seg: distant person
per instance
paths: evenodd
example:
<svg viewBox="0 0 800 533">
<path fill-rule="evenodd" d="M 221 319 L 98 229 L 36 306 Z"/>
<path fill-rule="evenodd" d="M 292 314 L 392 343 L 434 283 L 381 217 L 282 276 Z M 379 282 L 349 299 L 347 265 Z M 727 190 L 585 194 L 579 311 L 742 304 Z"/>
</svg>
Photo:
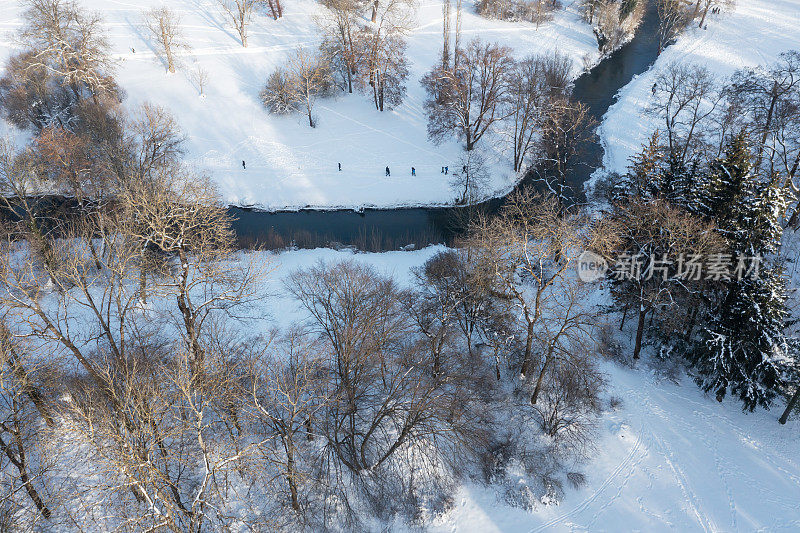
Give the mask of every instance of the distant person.
<svg viewBox="0 0 800 533">
<path fill-rule="evenodd" d="M 441 173 L 444 174 L 445 172 L 445 168 L 443 165 L 441 168 Z"/>
<path fill-rule="evenodd" d="M 652 95 L 655 96 L 657 89 L 657 83 L 654 83 L 651 89 Z"/>
<path fill-rule="evenodd" d="M 247 170 L 246 169 L 246 164 L 244 160 L 242 160 L 242 165 L 243 169 Z"/>
<path fill-rule="evenodd" d="M 462 173 L 465 174 L 467 173 L 467 167 L 468 166 L 464 165 L 462 167 Z"/>
<path fill-rule="evenodd" d="M 412 176 L 416 176 L 416 172 L 415 167 L 412 166 L 411 169 L 411 174 Z"/>
<path fill-rule="evenodd" d="M 136 54 L 135 53 L 135 50 L 132 46 L 131 49 L 132 53 Z"/>
<path fill-rule="evenodd" d="M 387 166 L 386 166 L 385 170 L 385 174 L 388 178 L 390 175 L 390 168 Z"/>
<path fill-rule="evenodd" d="M 342 167 L 341 163 L 338 163 L 338 171 L 340 172 L 342 171 Z"/>
<path fill-rule="evenodd" d="M 445 175 L 447 175 L 449 172 L 449 168 L 450 167 L 446 166 L 445 165 L 444 170 Z"/>
</svg>

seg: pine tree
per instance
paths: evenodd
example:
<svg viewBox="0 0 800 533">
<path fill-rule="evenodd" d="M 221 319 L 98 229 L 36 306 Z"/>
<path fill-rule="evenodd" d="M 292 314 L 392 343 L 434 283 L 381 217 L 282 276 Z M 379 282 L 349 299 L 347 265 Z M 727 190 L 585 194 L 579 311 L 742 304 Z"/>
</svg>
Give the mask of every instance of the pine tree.
<svg viewBox="0 0 800 533">
<path fill-rule="evenodd" d="M 627 173 L 620 177 L 619 182 L 615 184 L 612 193 L 612 200 L 616 203 L 626 203 L 630 197 L 636 197 L 650 199 L 659 195 L 664 161 L 663 152 L 659 143 L 659 133 L 657 129 L 642 150 L 631 158 Z"/>
<path fill-rule="evenodd" d="M 720 402 L 729 392 L 741 398 L 745 409 L 752 410 L 759 406 L 768 407 L 784 382 L 789 354 L 783 332 L 787 316 L 785 282 L 782 268 L 775 262 L 763 258 L 775 252 L 780 241 L 782 229 L 779 221 L 788 200 L 775 180 L 766 184 L 751 172 L 750 154 L 746 137 L 742 133 L 732 139 L 724 157 L 712 163 L 706 181 L 707 189 L 703 203 L 707 216 L 713 220 L 728 243 L 728 252 L 735 263 L 739 257 L 762 258 L 758 273 L 750 272 L 740 278 L 733 272 L 730 280 L 721 280 L 710 316 L 690 354 L 697 375 L 696 379 L 705 392 L 713 392 Z"/>
</svg>

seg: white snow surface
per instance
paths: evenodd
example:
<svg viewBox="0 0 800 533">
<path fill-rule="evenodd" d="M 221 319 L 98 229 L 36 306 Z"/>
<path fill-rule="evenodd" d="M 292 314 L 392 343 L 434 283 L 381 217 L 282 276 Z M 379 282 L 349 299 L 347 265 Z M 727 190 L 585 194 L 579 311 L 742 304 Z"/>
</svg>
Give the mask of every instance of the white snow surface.
<svg viewBox="0 0 800 533">
<path fill-rule="evenodd" d="M 586 475 L 586 484 L 575 490 L 564 481 L 565 497 L 560 503 L 537 503 L 531 512 L 507 504 L 502 495 L 508 485 L 498 486 L 466 482 L 456 491 L 453 508 L 421 525 L 432 532 L 518 533 L 575 531 L 720 532 L 751 531 L 783 532 L 800 531 L 800 417 L 794 415 L 784 427 L 776 421 L 784 406 L 779 400 L 771 411 L 758 410 L 751 414 L 743 413 L 738 402 L 729 398 L 721 403 L 702 393 L 690 379 L 684 376 L 678 384 L 665 380 L 648 368 L 646 353 L 636 368 L 626 368 L 604 361 L 599 364 L 609 383 L 608 397 L 617 397 L 622 403 L 615 409 L 607 409 L 600 419 L 596 447 L 587 462 L 566 467 Z M 404 286 L 412 281 L 411 269 L 422 264 L 445 246 L 434 246 L 410 252 L 360 253 L 327 249 L 269 252 L 240 252 L 243 259 L 269 263 L 271 272 L 259 292 L 269 296 L 255 305 L 247 326 L 252 334 L 286 327 L 308 317 L 286 291 L 285 280 L 293 271 L 322 261 L 333 263 L 347 259 L 367 264 Z M 608 291 L 599 284 L 587 305 L 608 303 Z M 397 531 L 420 531 L 419 527 L 395 522 L 390 526 Z M 633 330 L 626 330 L 618 339 L 631 348 Z M 149 302 L 154 320 L 169 320 L 158 315 L 159 302 Z"/>
<path fill-rule="evenodd" d="M 455 140 L 436 146 L 427 139 L 423 89 L 418 81 L 434 65 L 441 48 L 443 19 L 441 0 L 422 0 L 417 3 L 416 26 L 408 37 L 409 77 L 406 84 L 409 91 L 403 104 L 392 111 L 377 112 L 368 95 L 354 94 L 319 100 L 315 108 L 319 127 L 311 129 L 303 113 L 282 117 L 268 114 L 258 99 L 267 78 L 296 48 L 315 49 L 322 36 L 316 21 L 326 8 L 314 0 L 284 0 L 284 16 L 275 22 L 266 10 L 258 12 L 250 26 L 248 48 L 242 47 L 237 32 L 228 24 L 215 0 L 78 0 L 80 4 L 101 14 L 117 64 L 115 77 L 127 94 L 125 105 L 130 110 L 147 101 L 164 106 L 175 115 L 188 137 L 187 161 L 199 171 L 214 177 L 226 202 L 269 209 L 315 207 L 324 208 L 374 206 L 434 205 L 452 203 L 456 195 L 441 172 L 443 165 L 456 169 L 463 149 Z M 478 37 L 512 47 L 517 57 L 556 49 L 574 59 L 576 76 L 586 62 L 596 62 L 599 56 L 591 27 L 580 20 L 574 0 L 564 1 L 565 9 L 558 11 L 553 21 L 540 26 L 483 19 L 475 14 L 473 0 L 464 0 L 462 40 Z M 144 12 L 151 6 L 169 5 L 180 17 L 184 38 L 191 49 L 179 54 L 183 66 L 174 74 L 168 74 L 145 25 Z M 517 182 L 509 154 L 502 153 L 506 143 L 497 132 L 481 140 L 491 167 L 492 178 L 486 194 L 508 191 Z M 0 15 L 0 62 L 16 48 L 12 34 L 21 28 L 22 1 L 5 0 Z M 210 74 L 205 98 L 201 98 L 189 75 L 198 66 Z M 384 167 L 390 166 L 392 177 L 385 177 Z M 411 178 L 411 166 L 416 167 L 416 178 Z"/>
<path fill-rule="evenodd" d="M 652 97 L 651 88 L 657 76 L 672 64 L 702 65 L 721 79 L 728 78 L 738 69 L 760 65 L 767 66 L 775 61 L 782 52 L 800 49 L 800 0 L 738 0 L 733 11 L 707 15 L 706 29 L 699 29 L 696 23 L 679 37 L 673 45 L 667 47 L 648 71 L 636 77 L 618 93 L 618 101 L 609 108 L 598 131 L 605 149 L 604 169 L 613 172 L 624 172 L 631 158 L 659 125 L 657 119 L 645 112 Z"/>
<path fill-rule="evenodd" d="M 643 361 L 633 370 L 605 362 L 600 367 L 609 376 L 609 394 L 622 400 L 621 407 L 602 416 L 596 451 L 588 463 L 574 467 L 586 475 L 586 486 L 576 490 L 565 484 L 566 499 L 557 505 L 540 505 L 532 512 L 509 506 L 502 500 L 497 487 L 472 484 L 462 485 L 456 496 L 454 509 L 424 526 L 435 532 L 517 533 L 563 531 L 677 531 L 684 532 L 705 531 L 800 531 L 800 420 L 792 420 L 783 427 L 776 421 L 784 405 L 779 400 L 772 411 L 759 410 L 751 414 L 743 413 L 735 400 L 718 401 L 706 395 L 686 376 L 678 384 L 659 378 Z M 444 247 L 430 247 L 419 251 L 376 254 L 341 252 L 326 249 L 293 251 L 275 255 L 271 286 L 279 292 L 284 277 L 297 267 L 310 265 L 319 260 L 333 262 L 344 259 L 366 262 L 403 284 L 410 282 L 410 268 L 420 264 Z M 291 300 L 281 297 L 271 301 L 272 308 L 282 312 L 273 318 L 283 325 L 302 317 Z M 606 302 L 607 292 L 598 288 L 596 301 Z"/>
</svg>

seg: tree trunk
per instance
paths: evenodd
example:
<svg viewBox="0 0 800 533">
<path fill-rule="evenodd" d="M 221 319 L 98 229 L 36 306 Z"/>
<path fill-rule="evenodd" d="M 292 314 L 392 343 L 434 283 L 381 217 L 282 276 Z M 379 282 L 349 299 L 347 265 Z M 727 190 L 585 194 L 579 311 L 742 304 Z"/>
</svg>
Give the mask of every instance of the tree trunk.
<svg viewBox="0 0 800 533">
<path fill-rule="evenodd" d="M 40 415 L 49 427 L 53 427 L 55 424 L 51 411 L 39 389 L 30 383 L 27 372 L 22 365 L 18 356 L 14 350 L 10 348 L 9 352 L 8 363 L 11 367 L 15 378 L 21 386 L 23 392 L 29 398 Z"/>
<path fill-rule="evenodd" d="M 698 27 L 702 28 L 708 12 L 710 8 L 710 4 L 711 3 L 707 4 L 703 12 L 703 14 Z"/>
<path fill-rule="evenodd" d="M 291 502 L 292 508 L 296 511 L 300 511 L 300 506 L 298 496 L 298 492 L 296 484 L 296 478 L 295 463 L 293 442 L 289 436 L 286 441 L 287 463 L 287 480 L 290 490 Z"/>
<path fill-rule="evenodd" d="M 779 97 L 778 92 L 778 82 L 774 81 L 773 87 L 771 95 L 772 97 L 764 126 L 764 132 L 761 138 L 757 160 L 755 166 L 756 169 L 760 169 L 763 158 L 766 142 L 772 122 L 776 104 Z"/>
<path fill-rule="evenodd" d="M 689 324 L 685 334 L 685 339 L 688 341 L 691 337 L 692 334 L 695 327 L 697 317 L 699 313 L 699 309 L 697 305 L 694 305 L 691 309 L 689 314 L 690 318 Z"/>
<path fill-rule="evenodd" d="M 34 487 L 27 471 L 27 467 L 21 442 L 18 432 L 12 435 L 16 442 L 18 449 L 16 453 L 0 437 L 0 445 L 11 462 L 18 470 L 20 474 L 20 478 L 27 493 L 39 512 L 47 519 L 51 517 L 51 512 L 45 504 Z"/>
<path fill-rule="evenodd" d="M 637 329 L 636 338 L 633 356 L 634 360 L 639 359 L 641 350 L 643 333 L 645 322 L 645 318 L 647 313 L 647 309 L 641 304 L 639 313 Z"/>
<path fill-rule="evenodd" d="M 530 370 L 530 367 L 532 363 L 532 347 L 533 333 L 534 323 L 531 321 L 529 321 L 527 331 L 526 345 L 521 373 L 522 373 L 523 377 L 527 376 Z"/>
<path fill-rule="evenodd" d="M 792 397 L 788 403 L 786 408 L 779 420 L 779 424 L 785 424 L 788 420 L 790 413 L 793 409 L 800 399 L 800 386 L 799 384 Z"/>
<path fill-rule="evenodd" d="M 549 366 L 551 360 L 552 352 L 552 346 L 551 346 L 546 357 L 539 374 L 535 388 L 531 397 L 531 404 L 534 405 L 537 403 L 539 394 L 540 394 L 545 374 Z"/>
</svg>

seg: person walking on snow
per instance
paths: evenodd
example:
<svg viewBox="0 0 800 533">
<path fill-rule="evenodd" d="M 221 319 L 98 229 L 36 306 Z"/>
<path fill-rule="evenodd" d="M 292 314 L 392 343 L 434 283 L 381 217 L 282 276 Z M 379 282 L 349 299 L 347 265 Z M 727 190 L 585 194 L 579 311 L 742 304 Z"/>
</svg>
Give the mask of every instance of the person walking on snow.
<svg viewBox="0 0 800 533">
<path fill-rule="evenodd" d="M 385 170 L 385 174 L 388 178 L 390 175 L 390 170 L 388 166 L 386 166 Z"/>
<path fill-rule="evenodd" d="M 654 96 L 655 96 L 657 89 L 657 83 L 654 83 L 651 89 L 653 97 Z"/>
<path fill-rule="evenodd" d="M 342 171 L 342 167 L 341 163 L 338 163 L 338 171 L 340 172 Z"/>
<path fill-rule="evenodd" d="M 449 167 L 445 165 L 444 170 L 445 175 L 448 175 L 449 171 Z"/>
<path fill-rule="evenodd" d="M 242 160 L 242 165 L 243 169 L 247 170 L 246 169 L 246 164 L 244 160 Z"/>
<path fill-rule="evenodd" d="M 414 168 L 412 165 L 411 170 L 411 174 L 412 176 L 416 176 L 415 166 Z"/>
</svg>

